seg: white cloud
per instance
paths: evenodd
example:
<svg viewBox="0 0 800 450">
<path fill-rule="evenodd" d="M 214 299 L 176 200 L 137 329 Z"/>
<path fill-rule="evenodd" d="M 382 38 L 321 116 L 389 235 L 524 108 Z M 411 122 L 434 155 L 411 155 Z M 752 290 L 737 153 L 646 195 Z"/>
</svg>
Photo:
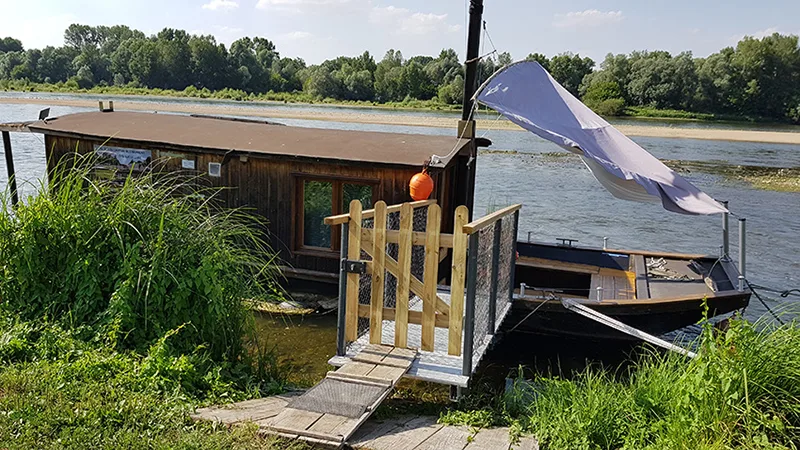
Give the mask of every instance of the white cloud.
<svg viewBox="0 0 800 450">
<path fill-rule="evenodd" d="M 301 12 L 310 8 L 347 4 L 351 2 L 351 0 L 258 0 L 256 7 L 257 9 L 268 10 L 268 9 L 279 10 L 291 12 Z"/>
<path fill-rule="evenodd" d="M 280 36 L 281 39 L 295 41 L 308 39 L 314 37 L 312 33 L 305 31 L 292 31 L 294 32 L 286 33 Z"/>
<path fill-rule="evenodd" d="M 203 5 L 202 6 L 203 9 L 212 10 L 221 10 L 226 11 L 238 8 L 239 6 L 238 1 L 232 0 L 211 0 L 210 2 Z"/>
<path fill-rule="evenodd" d="M 437 32 L 455 32 L 461 29 L 461 26 L 457 24 L 450 24 L 447 22 L 448 14 L 439 14 L 415 12 L 408 9 L 391 6 L 385 7 L 376 7 L 371 8 L 370 17 L 370 22 L 380 25 L 383 25 L 399 34 L 425 35 Z"/>
<path fill-rule="evenodd" d="M 624 17 L 621 11 L 609 11 L 605 12 L 594 9 L 589 9 L 582 11 L 569 12 L 565 14 L 556 14 L 553 25 L 558 28 L 581 28 L 605 25 L 622 21 Z"/>
<path fill-rule="evenodd" d="M 224 33 L 234 34 L 244 32 L 243 28 L 238 27 L 218 26 L 213 27 L 219 31 L 219 32 Z"/>
</svg>

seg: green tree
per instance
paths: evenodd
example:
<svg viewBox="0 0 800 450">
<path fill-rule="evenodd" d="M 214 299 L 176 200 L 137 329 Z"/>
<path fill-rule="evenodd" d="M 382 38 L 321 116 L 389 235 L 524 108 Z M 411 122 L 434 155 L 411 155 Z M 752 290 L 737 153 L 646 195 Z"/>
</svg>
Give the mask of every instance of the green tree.
<svg viewBox="0 0 800 450">
<path fill-rule="evenodd" d="M 10 37 L 7 37 L 0 39 L 0 53 L 13 52 L 19 52 L 23 51 L 23 47 L 21 41 L 17 39 Z"/>
<path fill-rule="evenodd" d="M 595 64 L 593 60 L 587 57 L 581 58 L 579 54 L 564 53 L 553 57 L 549 62 L 548 70 L 556 81 L 557 81 L 565 88 L 574 95 L 579 95 L 579 88 L 585 76 L 591 73 Z"/>
<path fill-rule="evenodd" d="M 402 73 L 403 57 L 401 52 L 389 49 L 382 60 L 377 64 L 374 77 L 375 79 L 375 88 L 377 99 L 384 102 L 389 101 L 397 101 L 402 100 L 405 95 L 402 84 Z"/>
<path fill-rule="evenodd" d="M 539 63 L 544 69 L 549 71 L 549 59 L 545 55 L 538 53 L 531 53 L 524 59 L 527 61 L 535 61 Z"/>
</svg>

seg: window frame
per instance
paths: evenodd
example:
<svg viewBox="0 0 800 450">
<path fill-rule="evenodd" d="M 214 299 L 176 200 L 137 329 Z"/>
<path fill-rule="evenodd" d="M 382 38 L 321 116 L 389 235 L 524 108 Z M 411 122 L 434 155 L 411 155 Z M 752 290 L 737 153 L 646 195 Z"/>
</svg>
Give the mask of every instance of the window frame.
<svg viewBox="0 0 800 450">
<path fill-rule="evenodd" d="M 294 254 L 332 258 L 338 258 L 341 244 L 341 226 L 331 227 L 331 247 L 321 247 L 306 245 L 304 241 L 305 233 L 305 205 L 304 201 L 305 181 L 329 182 L 332 186 L 331 207 L 332 215 L 344 214 L 348 210 L 342 205 L 344 189 L 342 185 L 351 184 L 369 186 L 372 190 L 371 202 L 373 206 L 379 198 L 377 194 L 381 181 L 377 179 L 343 176 L 304 174 L 293 174 L 295 198 L 294 205 L 293 248 Z"/>
</svg>

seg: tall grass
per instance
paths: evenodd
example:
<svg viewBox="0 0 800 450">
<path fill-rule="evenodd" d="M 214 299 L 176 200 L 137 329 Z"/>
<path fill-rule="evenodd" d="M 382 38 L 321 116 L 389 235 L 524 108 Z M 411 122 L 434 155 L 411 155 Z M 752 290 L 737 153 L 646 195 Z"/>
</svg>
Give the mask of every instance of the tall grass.
<svg viewBox="0 0 800 450">
<path fill-rule="evenodd" d="M 724 334 L 715 334 L 710 326 L 705 327 L 699 342 L 699 357 L 689 362 L 682 356 L 654 351 L 645 353 L 626 373 L 615 373 L 592 367 L 570 379 L 539 376 L 532 380 L 516 379 L 511 389 L 492 408 L 476 411 L 451 412 L 443 417 L 444 422 L 470 423 L 488 417 L 495 423 L 509 423 L 519 432 L 532 433 L 542 442 L 542 448 L 561 449 L 588 448 L 607 449 L 676 448 L 796 448 L 800 438 L 800 328 L 796 322 L 778 327 L 754 324 L 736 318 Z"/>
<path fill-rule="evenodd" d="M 182 331 L 171 338 L 171 345 L 180 353 L 190 353 L 199 347 L 216 361 L 235 361 L 243 355 L 243 336 L 252 317 L 242 300 L 261 294 L 277 275 L 273 255 L 261 237 L 258 220 L 242 211 L 217 209 L 213 200 L 216 191 L 199 189 L 195 180 L 162 176 L 153 171 L 121 178 L 100 179 L 92 176 L 93 157 L 75 156 L 58 164 L 51 175 L 51 183 L 12 211 L 5 196 L 4 213 L 0 216 L 0 307 L 22 320 L 50 320 L 69 328 L 84 326 L 113 326 L 118 331 L 120 348 L 146 349 L 169 331 L 182 327 Z"/>
</svg>

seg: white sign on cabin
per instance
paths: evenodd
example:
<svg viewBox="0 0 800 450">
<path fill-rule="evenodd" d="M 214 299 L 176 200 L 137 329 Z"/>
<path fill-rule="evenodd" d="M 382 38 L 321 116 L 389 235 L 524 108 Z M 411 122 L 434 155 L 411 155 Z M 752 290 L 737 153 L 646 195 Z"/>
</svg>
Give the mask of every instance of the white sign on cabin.
<svg viewBox="0 0 800 450">
<path fill-rule="evenodd" d="M 124 166 L 130 166 L 133 164 L 145 164 L 149 163 L 152 157 L 152 152 L 149 150 L 135 149 L 102 145 L 95 144 L 94 148 L 97 155 L 104 158 L 112 158 L 117 161 L 118 164 Z"/>
<path fill-rule="evenodd" d="M 192 160 L 183 159 L 181 163 L 181 167 L 184 169 L 194 170 L 195 168 L 195 162 L 196 161 Z"/>
</svg>

